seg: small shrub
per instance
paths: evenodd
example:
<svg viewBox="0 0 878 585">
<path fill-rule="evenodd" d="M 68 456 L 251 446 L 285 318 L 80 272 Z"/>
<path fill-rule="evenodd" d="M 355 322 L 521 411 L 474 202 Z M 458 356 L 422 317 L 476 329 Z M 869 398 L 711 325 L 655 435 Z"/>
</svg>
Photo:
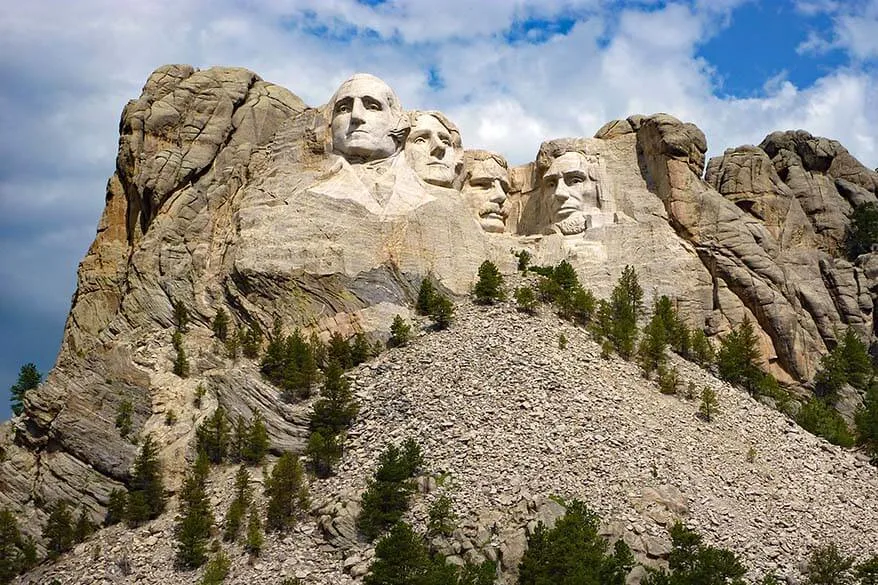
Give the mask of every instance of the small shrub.
<svg viewBox="0 0 878 585">
<path fill-rule="evenodd" d="M 128 400 L 123 400 L 118 407 L 115 421 L 115 425 L 123 438 L 130 434 L 132 427 L 132 420 L 133 408 L 132 403 Z"/>
<path fill-rule="evenodd" d="M 473 290 L 476 302 L 482 304 L 492 304 L 505 299 L 505 293 L 503 289 L 503 278 L 495 264 L 490 261 L 486 260 L 479 266 L 478 273 L 479 278 Z"/>
<path fill-rule="evenodd" d="M 743 577 L 747 570 L 734 553 L 728 550 L 702 544 L 701 536 L 677 522 L 670 530 L 672 548 L 669 558 L 669 570 L 662 569 L 651 573 L 641 582 L 645 585 L 685 585 L 689 584 L 718 585 L 743 585 Z"/>
<path fill-rule="evenodd" d="M 845 447 L 850 447 L 854 445 L 854 438 L 851 434 L 844 420 L 838 412 L 821 400 L 815 398 L 806 403 L 800 410 L 796 418 L 797 423 L 805 429 L 821 437 L 834 444 Z"/>
<path fill-rule="evenodd" d="M 391 325 L 390 331 L 391 336 L 387 344 L 391 347 L 397 347 L 405 345 L 409 341 L 411 333 L 411 328 L 402 317 L 401 315 L 396 315 Z"/>
<path fill-rule="evenodd" d="M 195 390 L 194 405 L 199 409 L 202 407 L 203 399 L 206 393 L 206 390 L 203 384 L 198 384 Z"/>
<path fill-rule="evenodd" d="M 187 332 L 188 328 L 189 318 L 188 310 L 182 301 L 175 301 L 173 304 L 173 317 L 177 332 L 183 333 Z"/>
<path fill-rule="evenodd" d="M 296 522 L 298 516 L 307 510 L 308 500 L 308 493 L 302 466 L 297 456 L 286 451 L 278 460 L 265 484 L 265 492 L 268 498 L 266 527 L 271 531 L 282 531 L 291 528 Z"/>
<path fill-rule="evenodd" d="M 856 566 L 855 571 L 855 575 L 861 585 L 878 585 L 878 554 L 876 554 L 862 563 Z"/>
<path fill-rule="evenodd" d="M 262 525 L 258 511 L 255 504 L 251 504 L 247 527 L 247 534 L 245 546 L 245 550 L 254 557 L 260 555 L 264 540 Z"/>
<path fill-rule="evenodd" d="M 558 336 L 558 348 L 561 350 L 567 349 L 566 348 L 568 344 L 568 339 L 567 339 L 565 334 L 561 333 Z"/>
<path fill-rule="evenodd" d="M 172 426 L 177 423 L 177 418 L 176 413 L 172 410 L 168 410 L 166 413 L 165 420 L 164 422 L 166 426 Z"/>
<path fill-rule="evenodd" d="M 419 315 L 427 316 L 433 314 L 434 305 L 433 305 L 436 292 L 430 276 L 429 275 L 422 280 L 419 290 L 416 305 L 416 310 Z"/>
<path fill-rule="evenodd" d="M 54 559 L 72 548 L 75 542 L 73 519 L 68 505 L 66 501 L 61 500 L 53 506 L 42 532 L 42 536 L 46 543 L 47 554 L 50 559 Z"/>
<path fill-rule="evenodd" d="M 538 302 L 535 294 L 533 290 L 530 286 L 523 286 L 515 289 L 513 296 L 517 304 L 517 310 L 531 315 L 535 313 L 537 308 Z"/>
<path fill-rule="evenodd" d="M 530 253 L 526 250 L 520 250 L 518 251 L 513 251 L 513 255 L 517 258 L 517 270 L 523 274 L 527 274 L 530 264 L 532 257 Z"/>
<path fill-rule="evenodd" d="M 816 548 L 812 552 L 808 564 L 805 570 L 806 581 L 807 585 L 847 585 L 852 583 L 851 571 L 854 565 L 854 558 L 842 556 L 835 543 Z"/>
<path fill-rule="evenodd" d="M 173 333 L 172 342 L 175 353 L 175 357 L 173 363 L 173 373 L 182 378 L 188 377 L 189 373 L 189 364 L 183 344 L 183 340 L 181 332 L 178 330 Z"/>
<path fill-rule="evenodd" d="M 431 536 L 437 536 L 441 535 L 450 536 L 455 527 L 456 517 L 452 508 L 452 500 L 444 493 L 432 503 L 428 510 L 428 521 L 427 534 Z"/>
<path fill-rule="evenodd" d="M 677 389 L 679 382 L 679 376 L 676 366 L 672 367 L 669 369 L 663 366 L 658 368 L 658 379 L 659 389 L 662 394 L 673 395 L 677 393 Z"/>
<path fill-rule="evenodd" d="M 873 201 L 856 206 L 850 217 L 850 224 L 846 233 L 845 248 L 849 260 L 855 260 L 859 255 L 870 252 L 872 248 L 878 241 L 878 206 Z"/>
<path fill-rule="evenodd" d="M 706 386 L 703 390 L 701 396 L 701 400 L 699 412 L 706 422 L 711 422 L 717 411 L 718 407 L 718 402 L 715 391 Z"/>
<path fill-rule="evenodd" d="M 437 294 L 433 301 L 433 307 L 430 315 L 434 322 L 436 329 L 441 330 L 447 329 L 450 325 L 452 321 L 454 312 L 454 305 L 448 298 L 443 295 Z"/>
<path fill-rule="evenodd" d="M 212 322 L 212 329 L 215 335 L 219 340 L 224 342 L 228 339 L 229 327 L 229 318 L 224 308 L 219 308 Z"/>
<path fill-rule="evenodd" d="M 751 464 L 755 462 L 757 457 L 757 453 L 756 449 L 752 446 L 750 446 L 747 452 L 746 457 L 746 461 Z"/>
<path fill-rule="evenodd" d="M 206 567 L 199 585 L 218 585 L 223 582 L 228 575 L 230 568 L 230 561 L 228 557 L 223 551 L 219 551 L 211 560 Z"/>
</svg>

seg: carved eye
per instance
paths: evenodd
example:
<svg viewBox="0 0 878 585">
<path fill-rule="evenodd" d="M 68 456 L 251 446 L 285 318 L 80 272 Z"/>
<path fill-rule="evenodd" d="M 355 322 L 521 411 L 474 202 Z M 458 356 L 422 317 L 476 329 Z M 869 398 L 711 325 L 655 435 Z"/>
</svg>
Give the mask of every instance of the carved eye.
<svg viewBox="0 0 878 585">
<path fill-rule="evenodd" d="M 546 180 L 546 186 L 551 189 L 553 189 L 557 186 L 558 182 L 559 181 L 555 178 L 551 178 Z"/>
<path fill-rule="evenodd" d="M 584 182 L 584 178 L 579 176 L 573 176 L 566 178 L 565 181 L 568 186 L 579 184 Z"/>
<path fill-rule="evenodd" d="M 427 138 L 424 136 L 418 136 L 413 139 L 412 142 L 418 144 L 422 144 L 427 142 Z"/>
<path fill-rule="evenodd" d="M 364 100 L 364 105 L 367 110 L 374 111 L 382 111 L 382 106 L 378 101 L 372 100 Z"/>
<path fill-rule="evenodd" d="M 351 110 L 350 105 L 346 103 L 340 103 L 336 105 L 335 109 L 335 113 L 339 114 L 342 113 L 349 113 Z"/>
</svg>

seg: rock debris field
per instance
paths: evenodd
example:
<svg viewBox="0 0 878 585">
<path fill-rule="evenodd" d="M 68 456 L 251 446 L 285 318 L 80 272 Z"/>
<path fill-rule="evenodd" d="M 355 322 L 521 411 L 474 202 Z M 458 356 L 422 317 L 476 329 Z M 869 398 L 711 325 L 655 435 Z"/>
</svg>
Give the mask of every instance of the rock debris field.
<svg viewBox="0 0 878 585">
<path fill-rule="evenodd" d="M 433 542 L 455 562 L 488 558 L 499 561 L 501 583 L 514 582 L 515 568 L 537 519 L 551 523 L 563 511 L 555 500 L 579 498 L 601 515 L 608 538 L 625 538 L 642 562 L 659 565 L 670 549 L 667 528 L 677 517 L 702 534 L 706 542 L 734 550 L 750 568 L 752 582 L 771 570 L 791 584 L 801 582 L 801 569 L 812 547 L 832 542 L 859 558 L 878 553 L 878 472 L 863 455 L 843 450 L 809 434 L 780 414 L 694 365 L 672 356 L 682 380 L 678 396 L 661 395 L 655 382 L 644 379 L 636 365 L 614 357 L 602 359 L 599 345 L 583 330 L 556 318 L 544 306 L 537 317 L 518 313 L 510 302 L 484 308 L 462 301 L 450 330 L 420 334 L 405 347 L 389 350 L 350 373 L 361 408 L 336 475 L 328 480 L 311 480 L 311 513 L 289 535 L 267 535 L 264 555 L 250 564 L 240 545 L 223 546 L 233 562 L 227 583 L 278 583 L 294 575 L 308 584 L 354 584 L 368 569 L 374 546 L 356 539 L 352 526 L 358 499 L 385 445 L 414 437 L 422 447 L 426 463 L 408 518 L 419 532 L 425 529 L 427 506 L 443 492 L 453 499 L 458 528 L 453 535 Z M 179 572 L 173 568 L 173 502 L 160 519 L 133 531 L 120 526 L 100 531 L 55 563 L 41 566 L 18 582 L 105 583 L 196 583 L 203 571 Z M 213 472 L 209 483 L 218 522 L 232 497 L 234 467 L 227 466 Z M 698 396 L 705 385 L 716 390 L 720 411 L 711 423 L 697 417 L 698 400 L 684 397 L 691 382 Z M 261 469 L 250 470 L 255 485 L 264 481 Z M 635 569 L 628 582 L 637 582 L 643 571 Z M 566 348 L 559 348 L 559 334 L 566 336 Z"/>
</svg>

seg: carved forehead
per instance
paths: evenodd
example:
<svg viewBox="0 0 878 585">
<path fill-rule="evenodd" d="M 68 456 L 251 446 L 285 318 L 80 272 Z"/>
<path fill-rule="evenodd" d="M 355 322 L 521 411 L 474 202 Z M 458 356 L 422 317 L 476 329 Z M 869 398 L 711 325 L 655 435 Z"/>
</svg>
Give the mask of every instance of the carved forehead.
<svg viewBox="0 0 878 585">
<path fill-rule="evenodd" d="M 489 179 L 497 179 L 504 183 L 508 183 L 508 172 L 506 168 L 500 165 L 496 159 L 491 156 L 486 159 L 469 161 L 468 166 L 470 180 Z"/>
<path fill-rule="evenodd" d="M 585 173 L 589 165 L 589 163 L 585 155 L 577 151 L 568 151 L 555 158 L 543 177 L 562 175 L 574 171 L 580 171 Z"/>
<path fill-rule="evenodd" d="M 386 103 L 395 114 L 401 112 L 401 105 L 397 96 L 391 87 L 385 82 L 376 76 L 368 74 L 358 73 L 342 83 L 333 96 L 330 103 L 334 106 L 340 100 L 351 97 L 361 97 L 368 96 L 377 99 Z"/>
<path fill-rule="evenodd" d="M 452 122 L 443 114 L 437 111 L 415 111 L 410 114 L 410 122 L 411 130 L 415 131 L 420 128 L 431 128 L 435 130 L 445 129 L 452 137 L 452 142 L 455 147 L 461 147 L 462 143 L 459 130 L 456 125 Z"/>
</svg>

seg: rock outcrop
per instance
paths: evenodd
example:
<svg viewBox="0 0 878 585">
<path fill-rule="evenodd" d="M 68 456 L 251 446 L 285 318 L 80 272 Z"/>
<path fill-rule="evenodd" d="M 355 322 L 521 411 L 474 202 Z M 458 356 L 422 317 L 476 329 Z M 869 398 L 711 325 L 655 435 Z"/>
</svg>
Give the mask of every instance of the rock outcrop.
<svg viewBox="0 0 878 585">
<path fill-rule="evenodd" d="M 220 308 L 231 317 L 232 327 L 258 327 L 267 333 L 278 320 L 287 334 L 295 328 L 318 335 L 366 333 L 373 341 L 386 340 L 394 315 L 409 317 L 419 283 L 429 276 L 444 293 L 459 297 L 468 293 L 480 263 L 489 258 L 508 274 L 515 268 L 510 249 L 529 249 L 538 265 L 568 260 L 598 297 L 606 297 L 625 265 L 634 265 L 648 299 L 668 294 L 689 323 L 716 338 L 747 318 L 757 324 L 766 369 L 804 393 L 821 357 L 848 325 L 870 342 L 875 336 L 878 254 L 866 254 L 851 262 L 839 256 L 852 208 L 877 200 L 878 174 L 862 166 L 840 144 L 799 131 L 772 134 L 759 145 L 732 149 L 705 165 L 706 139 L 698 128 L 663 113 L 608 122 L 594 137 L 547 140 L 531 163 L 512 168 L 498 153 L 464 150 L 465 137 L 441 112 L 406 112 L 393 90 L 376 77 L 359 74 L 346 81 L 324 106 L 309 107 L 293 94 L 243 69 L 217 68 L 201 71 L 177 64 L 158 69 L 122 114 L 117 168 L 107 185 L 105 209 L 94 242 L 83 260 L 57 363 L 44 384 L 26 396 L 25 412 L 1 438 L 5 454 L 0 465 L 0 505 L 10 507 L 37 534 L 47 505 L 64 498 L 76 502 L 99 521 L 112 490 L 126 483 L 137 447 L 130 437 L 154 436 L 174 489 L 191 451 L 194 429 L 220 405 L 235 416 L 262 412 L 275 451 L 301 451 L 307 436 L 307 403 L 284 403 L 251 360 L 230 360 L 209 326 Z M 191 319 L 182 343 L 192 365 L 188 379 L 173 374 L 174 305 L 185 307 Z M 325 531 L 353 547 L 343 505 L 327 501 L 319 514 Z M 525 513 L 543 513 L 548 486 L 523 475 L 519 485 Z M 123 402 L 132 406 L 132 432 L 124 438 L 113 423 Z M 514 343 L 496 356 L 500 371 L 517 360 Z M 551 418 L 540 399 L 525 409 L 535 419 Z M 521 549 L 522 527 L 514 526 L 516 537 L 502 540 L 511 551 Z M 639 532 L 647 556 L 665 546 Z M 408 426 L 402 404 L 385 421 Z M 439 388 L 451 405 L 465 388 Z M 485 437 L 500 430 L 485 412 Z M 559 384 L 545 379 L 545 393 Z M 694 472 L 678 482 L 696 482 Z"/>
</svg>

